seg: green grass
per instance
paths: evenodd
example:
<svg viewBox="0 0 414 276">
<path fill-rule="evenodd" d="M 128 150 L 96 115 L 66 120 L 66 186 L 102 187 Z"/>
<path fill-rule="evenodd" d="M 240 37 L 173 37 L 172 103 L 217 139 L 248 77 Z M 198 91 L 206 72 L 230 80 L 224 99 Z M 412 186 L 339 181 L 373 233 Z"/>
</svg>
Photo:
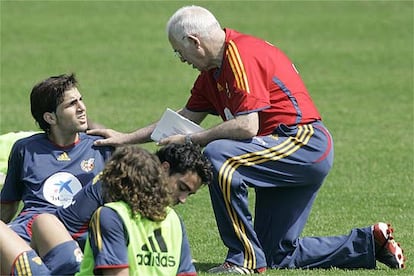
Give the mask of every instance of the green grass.
<svg viewBox="0 0 414 276">
<path fill-rule="evenodd" d="M 413 115 L 413 1 L 77 1 L 2 1 L 0 3 L 1 15 L 1 102 L 0 107 L 1 133 L 17 130 L 37 129 L 30 115 L 28 95 L 32 86 L 38 81 L 50 75 L 73 71 L 77 73 L 90 117 L 106 126 L 122 131 L 131 131 L 159 118 L 166 107 L 178 108 L 184 105 L 197 72 L 182 64 L 174 56 L 165 35 L 165 24 L 171 14 L 180 6 L 192 3 L 203 5 L 214 12 L 223 25 L 264 38 L 282 48 L 294 61 L 335 140 L 335 164 L 317 198 L 303 235 L 333 235 L 346 234 L 351 228 L 370 225 L 378 221 L 389 221 L 396 227 L 396 239 L 401 242 L 408 258 L 406 271 L 392 271 L 380 264 L 377 270 L 271 270 L 267 275 L 413 275 L 414 241 Z M 186 224 L 194 257 L 201 276 L 210 267 L 223 261 L 226 251 L 218 235 L 208 195 L 208 189 L 204 188 L 199 193 L 188 199 L 187 204 L 177 207 Z M 214 118 L 203 124 L 207 127 L 219 121 Z M 155 144 L 145 144 L 146 149 L 155 149 Z"/>
</svg>

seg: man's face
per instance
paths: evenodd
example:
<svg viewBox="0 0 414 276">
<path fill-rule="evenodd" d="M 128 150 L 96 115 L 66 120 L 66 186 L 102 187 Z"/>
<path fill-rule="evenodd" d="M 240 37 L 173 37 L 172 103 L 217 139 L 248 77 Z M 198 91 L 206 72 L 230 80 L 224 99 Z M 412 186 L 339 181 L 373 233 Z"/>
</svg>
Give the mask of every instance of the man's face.
<svg viewBox="0 0 414 276">
<path fill-rule="evenodd" d="M 169 176 L 169 182 L 173 189 L 173 204 L 176 205 L 180 203 L 185 203 L 186 199 L 189 195 L 195 194 L 201 186 L 202 182 L 200 176 L 195 172 L 189 171 L 184 174 L 178 173 L 173 174 Z"/>
<path fill-rule="evenodd" d="M 64 93 L 64 98 L 62 103 L 57 106 L 55 114 L 56 114 L 56 130 L 62 133 L 71 134 L 79 132 L 86 131 L 87 127 L 87 122 L 86 107 L 83 102 L 82 97 L 80 93 L 77 88 L 72 88 Z"/>
<path fill-rule="evenodd" d="M 174 38 L 170 38 L 170 43 L 175 53 L 182 63 L 186 63 L 196 69 L 200 71 L 207 71 L 211 69 L 209 63 L 210 62 L 206 56 L 203 48 L 198 45 L 195 41 L 187 37 L 182 40 L 187 40 L 188 44 L 184 45 L 183 41 L 177 42 Z"/>
</svg>

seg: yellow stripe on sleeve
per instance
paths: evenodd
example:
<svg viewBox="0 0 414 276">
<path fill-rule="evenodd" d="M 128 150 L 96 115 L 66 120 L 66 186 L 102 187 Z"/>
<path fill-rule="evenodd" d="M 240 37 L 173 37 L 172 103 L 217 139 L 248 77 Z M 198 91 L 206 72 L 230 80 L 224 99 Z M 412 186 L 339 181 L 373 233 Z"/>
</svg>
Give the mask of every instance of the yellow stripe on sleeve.
<svg viewBox="0 0 414 276">
<path fill-rule="evenodd" d="M 247 77 L 247 73 L 246 72 L 242 61 L 239 54 L 237 47 L 232 40 L 231 42 L 230 40 L 228 47 L 227 52 L 229 63 L 232 69 L 236 82 L 236 86 L 240 89 L 245 91 L 250 94 L 250 90 Z"/>
</svg>

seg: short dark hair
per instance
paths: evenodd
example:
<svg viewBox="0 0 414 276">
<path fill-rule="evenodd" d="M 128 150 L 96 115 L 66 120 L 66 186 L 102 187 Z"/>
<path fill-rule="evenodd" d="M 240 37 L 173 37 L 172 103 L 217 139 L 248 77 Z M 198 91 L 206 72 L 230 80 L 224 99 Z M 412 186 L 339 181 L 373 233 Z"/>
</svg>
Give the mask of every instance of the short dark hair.
<svg viewBox="0 0 414 276">
<path fill-rule="evenodd" d="M 39 125 L 40 128 L 46 132 L 49 132 L 51 126 L 44 120 L 43 116 L 45 112 L 55 112 L 58 105 L 62 103 L 64 98 L 64 93 L 69 90 L 77 86 L 78 83 L 76 79 L 74 73 L 70 74 L 64 74 L 50 77 L 42 81 L 34 86 L 31 92 L 30 97 L 31 112 L 33 117 Z"/>
<path fill-rule="evenodd" d="M 209 160 L 203 155 L 202 150 L 200 146 L 195 144 L 176 144 L 172 143 L 162 147 L 157 150 L 156 153 L 162 164 L 164 162 L 168 162 L 170 166 L 169 175 L 180 173 L 184 174 L 189 171 L 197 173 L 200 177 L 203 184 L 210 184 L 212 177 L 212 166 Z"/>
</svg>

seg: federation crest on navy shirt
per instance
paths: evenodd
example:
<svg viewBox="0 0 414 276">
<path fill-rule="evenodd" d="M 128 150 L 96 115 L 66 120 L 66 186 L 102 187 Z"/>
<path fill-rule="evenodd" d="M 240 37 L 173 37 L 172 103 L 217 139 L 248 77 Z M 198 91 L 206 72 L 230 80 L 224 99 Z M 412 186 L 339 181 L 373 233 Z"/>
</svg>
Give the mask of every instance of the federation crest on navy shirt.
<svg viewBox="0 0 414 276">
<path fill-rule="evenodd" d="M 83 160 L 81 163 L 81 168 L 83 171 L 88 172 L 92 171 L 94 167 L 94 163 L 95 159 L 93 158 L 91 158 L 87 160 Z"/>
</svg>

